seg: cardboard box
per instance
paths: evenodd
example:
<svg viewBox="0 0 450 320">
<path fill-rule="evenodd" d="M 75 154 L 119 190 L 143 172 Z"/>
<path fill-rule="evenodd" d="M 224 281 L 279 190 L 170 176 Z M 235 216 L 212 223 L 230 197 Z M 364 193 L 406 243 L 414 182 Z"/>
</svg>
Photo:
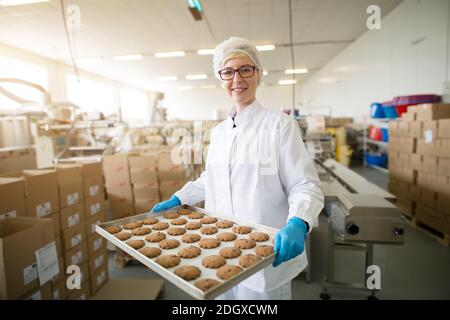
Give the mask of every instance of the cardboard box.
<svg viewBox="0 0 450 320">
<path fill-rule="evenodd" d="M 422 204 L 418 204 L 416 208 L 417 208 L 417 213 L 420 215 L 424 215 L 428 216 L 433 217 L 440 220 L 445 220 L 444 215 L 441 211 L 437 210 L 435 210 L 427 206 Z M 431 225 L 429 226 L 432 227 L 438 230 L 441 230 Z"/>
<path fill-rule="evenodd" d="M 20 177 L 24 178 L 25 184 L 26 206 L 26 215 L 29 217 L 44 217 L 54 212 L 59 211 L 59 201 L 58 190 L 57 175 L 54 170 L 22 170 L 24 171 L 10 173 L 3 175 L 5 177 Z"/>
<path fill-rule="evenodd" d="M 86 220 L 86 230 L 88 239 L 93 236 L 97 235 L 96 231 L 95 230 L 95 226 L 105 221 L 105 213 L 103 212 L 101 212 L 97 214 L 90 217 Z"/>
<path fill-rule="evenodd" d="M 390 177 L 388 184 L 388 191 L 396 196 L 397 198 L 402 199 L 408 199 L 409 191 L 409 184 L 406 182 L 397 179 L 391 178 Z"/>
<path fill-rule="evenodd" d="M 90 296 L 90 292 L 89 281 L 85 281 L 87 282 L 83 283 L 80 290 L 75 289 L 70 291 L 69 293 L 68 300 L 89 300 Z"/>
<path fill-rule="evenodd" d="M 160 183 L 167 181 L 178 181 L 185 180 L 186 178 L 186 172 L 184 171 L 179 171 L 173 170 L 175 171 L 158 171 L 158 176 Z"/>
<path fill-rule="evenodd" d="M 398 135 L 402 137 L 409 137 L 410 135 L 410 122 L 408 121 L 399 121 L 398 124 Z"/>
<path fill-rule="evenodd" d="M 423 122 L 421 121 L 414 121 L 410 122 L 409 132 L 409 136 L 417 138 L 423 138 Z"/>
<path fill-rule="evenodd" d="M 450 138 L 450 119 L 441 119 L 443 120 L 438 120 L 438 130 L 437 137 L 440 138 Z"/>
<path fill-rule="evenodd" d="M 52 282 L 52 288 L 51 286 L 52 292 L 52 300 L 66 300 L 68 296 L 66 287 L 66 283 L 65 278 L 62 278 L 62 279 L 56 282 Z"/>
<path fill-rule="evenodd" d="M 416 138 L 408 137 L 393 137 L 389 139 L 388 148 L 388 152 L 395 151 L 407 153 L 414 153 L 416 148 Z"/>
<path fill-rule="evenodd" d="M 410 184 L 414 184 L 416 181 L 417 173 L 418 172 L 414 170 L 409 168 L 404 168 L 400 166 L 390 166 L 389 169 L 389 179 L 393 178 L 394 179 L 402 181 Z"/>
<path fill-rule="evenodd" d="M 16 299 L 39 286 L 35 252 L 54 241 L 53 226 L 53 222 L 49 219 L 42 219 L 23 217 L 18 218 L 8 218 L 0 221 L 0 299 Z"/>
<path fill-rule="evenodd" d="M 449 177 L 445 176 L 427 173 L 419 172 L 418 174 L 417 181 L 417 185 L 421 187 L 426 188 L 433 191 L 439 192 L 443 192 L 445 193 L 446 191 L 450 193 L 450 190 Z"/>
<path fill-rule="evenodd" d="M 418 206 L 416 216 L 415 214 L 416 218 L 417 221 L 443 233 L 445 233 L 449 234 L 450 232 L 450 224 L 445 222 L 447 221 L 446 220 L 435 216 L 435 212 L 428 210 L 422 206 Z"/>
<path fill-rule="evenodd" d="M 388 124 L 388 127 L 389 137 L 398 137 L 399 135 L 399 131 L 398 124 L 399 122 L 394 121 L 390 121 Z"/>
<path fill-rule="evenodd" d="M 441 174 L 448 176 L 450 176 L 450 158 L 438 158 L 438 173 Z"/>
<path fill-rule="evenodd" d="M 134 185 L 133 194 L 134 192 L 134 198 L 137 199 L 159 200 L 159 188 L 152 187 L 148 187 L 144 185 Z"/>
<path fill-rule="evenodd" d="M 59 269 L 59 274 L 53 278 L 52 278 L 51 282 L 53 283 L 58 282 L 62 279 L 65 278 L 64 258 L 61 256 L 60 255 L 58 259 Z"/>
<path fill-rule="evenodd" d="M 68 266 L 73 265 L 81 265 L 85 262 L 86 262 L 88 258 L 88 255 L 87 242 L 85 241 L 78 246 L 68 251 L 64 254 L 65 262 L 65 268 L 67 269 Z"/>
<path fill-rule="evenodd" d="M 163 152 L 165 153 L 160 153 L 158 156 L 158 161 L 157 163 L 158 167 L 158 171 L 184 171 L 184 164 L 182 163 L 175 163 L 172 159 L 172 154 L 167 152 Z"/>
<path fill-rule="evenodd" d="M 61 230 L 63 231 L 69 228 L 71 228 L 80 224 L 84 222 L 85 220 L 85 216 L 84 207 L 82 203 L 81 203 L 74 206 L 72 206 L 62 209 L 60 214 L 61 214 L 60 220 L 61 222 Z"/>
<path fill-rule="evenodd" d="M 52 295 L 51 284 L 48 282 L 39 288 L 27 293 L 21 297 L 20 296 L 19 300 L 52 300 Z"/>
<path fill-rule="evenodd" d="M 142 169 L 148 172 L 151 171 L 156 171 L 157 169 L 157 161 L 155 156 L 149 155 L 130 155 L 128 159 L 130 169 L 135 169 L 137 168 Z"/>
<path fill-rule="evenodd" d="M 438 103 L 434 104 L 424 104 L 417 106 L 416 107 L 417 116 L 417 120 L 424 121 L 428 121 L 442 119 L 450 118 L 450 104 L 447 104 Z"/>
<path fill-rule="evenodd" d="M 423 159 L 424 156 L 423 156 L 419 154 L 411 154 L 411 168 L 418 171 L 422 171 Z"/>
<path fill-rule="evenodd" d="M 438 152 L 439 144 L 438 140 L 434 140 L 434 141 L 430 143 L 425 141 L 423 138 L 419 138 L 418 140 L 417 138 L 417 154 L 419 154 L 429 156 L 437 156 Z"/>
<path fill-rule="evenodd" d="M 132 168 L 130 169 L 131 175 L 131 180 L 133 184 L 151 184 L 157 187 L 158 185 L 158 172 L 154 171 L 147 171 L 147 169 L 137 168 Z"/>
<path fill-rule="evenodd" d="M 90 283 L 90 291 L 91 295 L 94 295 L 99 289 L 105 285 L 109 278 L 108 267 L 106 263 L 100 270 L 91 276 Z"/>
<path fill-rule="evenodd" d="M 448 194 L 441 193 L 439 192 L 437 196 L 437 209 L 446 215 L 447 221 L 449 217 L 450 219 L 450 195 Z"/>
<path fill-rule="evenodd" d="M 103 170 L 105 178 L 105 182 L 106 186 L 111 186 L 123 183 L 127 183 L 130 181 L 130 177 L 128 163 L 128 154 L 115 154 L 117 155 L 103 156 Z"/>
<path fill-rule="evenodd" d="M 132 186 L 129 182 L 124 182 L 119 185 L 109 186 L 107 186 L 106 192 L 107 190 L 108 199 L 111 201 L 116 201 L 129 200 L 133 199 L 133 191 Z"/>
<path fill-rule="evenodd" d="M 89 257 L 90 257 L 101 251 L 104 248 L 106 248 L 107 243 L 105 239 L 102 237 L 98 235 L 88 238 L 88 253 Z"/>
<path fill-rule="evenodd" d="M 82 202 L 84 197 L 83 188 L 83 183 L 81 173 L 81 168 L 76 165 L 58 165 L 56 169 L 58 178 L 59 193 L 60 199 L 60 204 L 61 208 L 72 206 L 78 204 Z"/>
<path fill-rule="evenodd" d="M 407 153 L 401 152 L 392 151 L 388 153 L 389 161 L 389 167 L 399 167 L 411 169 L 412 168 L 411 159 L 411 153 Z"/>
<path fill-rule="evenodd" d="M 427 156 L 423 156 L 422 161 L 422 167 L 420 171 L 426 173 L 430 173 L 437 174 L 438 172 L 438 158 L 436 157 Z"/>
<path fill-rule="evenodd" d="M 86 199 L 90 197 L 101 195 L 104 195 L 104 190 L 103 176 L 90 176 L 83 178 L 83 186 L 84 198 Z"/>
<path fill-rule="evenodd" d="M 25 182 L 20 178 L 0 178 L 0 220 L 1 220 L 7 217 L 23 217 L 26 215 L 25 198 Z"/>
<path fill-rule="evenodd" d="M 160 202 L 160 200 L 158 199 L 135 199 L 135 205 L 134 203 L 135 209 L 135 214 L 138 214 L 147 212 L 151 211 L 151 210 L 156 204 Z"/>
<path fill-rule="evenodd" d="M 104 212 L 104 202 L 105 204 L 104 196 L 103 194 L 99 194 L 99 195 L 85 199 L 85 204 L 84 202 L 85 208 L 85 218 L 86 220 L 93 216 L 98 214 Z"/>
<path fill-rule="evenodd" d="M 63 245 L 64 249 L 66 252 L 73 248 L 74 248 L 80 245 L 83 241 L 87 241 L 86 226 L 84 222 L 73 227 L 66 229 L 63 233 Z"/>
<path fill-rule="evenodd" d="M 108 251 L 104 248 L 95 254 L 90 257 L 88 262 L 89 264 L 89 270 L 90 274 L 94 274 L 98 272 L 103 267 L 108 265 Z"/>
<path fill-rule="evenodd" d="M 436 156 L 444 158 L 450 158 L 450 139 L 439 139 L 438 142 L 438 149 L 436 155 Z"/>
<path fill-rule="evenodd" d="M 415 204 L 413 201 L 409 200 L 398 199 L 395 204 L 402 212 L 404 214 L 411 217 L 414 216 L 415 212 Z"/>
<path fill-rule="evenodd" d="M 431 209 L 437 210 L 437 192 L 430 190 L 431 189 L 421 187 L 420 197 L 417 200 L 418 203 Z"/>
<path fill-rule="evenodd" d="M 77 162 L 77 163 L 80 167 L 83 180 L 84 179 L 88 177 L 99 176 L 103 176 L 102 164 L 103 163 L 95 161 L 91 161 L 93 162 Z"/>
<path fill-rule="evenodd" d="M 179 190 L 185 185 L 186 181 L 162 181 L 160 185 L 160 199 L 164 201 L 165 200 L 169 199 L 175 192 Z"/>
<path fill-rule="evenodd" d="M 408 121 L 413 122 L 417 120 L 417 114 L 415 106 L 410 106 L 409 108 L 408 106 L 407 112 L 403 113 L 401 116 L 402 121 Z"/>
<path fill-rule="evenodd" d="M 59 257 L 63 256 L 63 245 L 62 234 L 60 234 L 54 237 L 54 238 L 56 246 L 57 254 L 58 258 Z"/>
<path fill-rule="evenodd" d="M 114 220 L 122 218 L 133 215 L 135 214 L 134 209 L 134 201 L 126 200 L 122 200 L 124 201 L 109 201 L 109 205 L 112 218 L 112 220 Z"/>
<path fill-rule="evenodd" d="M 53 230 L 55 237 L 61 234 L 60 214 L 60 213 L 61 212 L 57 212 L 50 214 L 51 215 L 44 217 L 51 219 L 53 223 Z"/>
</svg>

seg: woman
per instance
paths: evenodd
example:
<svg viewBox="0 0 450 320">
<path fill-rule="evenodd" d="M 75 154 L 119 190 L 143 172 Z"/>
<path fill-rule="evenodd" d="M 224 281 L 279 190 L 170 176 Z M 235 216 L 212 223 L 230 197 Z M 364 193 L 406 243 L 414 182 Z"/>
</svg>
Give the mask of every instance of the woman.
<svg viewBox="0 0 450 320">
<path fill-rule="evenodd" d="M 317 222 L 317 218 L 323 206 L 323 195 L 319 187 L 320 182 L 312 162 L 303 143 L 298 125 L 292 118 L 280 112 L 264 110 L 256 99 L 256 91 L 259 84 L 262 72 L 259 55 L 254 45 L 245 39 L 233 37 L 216 46 L 213 62 L 215 75 L 222 81 L 222 86 L 234 104 L 227 118 L 212 130 L 211 141 L 206 161 L 206 169 L 196 181 L 190 182 L 172 196 L 170 200 L 157 204 L 152 210 L 156 212 L 184 204 L 192 205 L 205 200 L 205 209 L 211 212 L 232 217 L 238 220 L 261 224 L 280 229 L 276 235 L 274 248 L 276 256 L 273 264 L 258 272 L 219 297 L 219 299 L 291 299 L 291 280 L 307 266 L 307 259 L 304 249 L 305 236 Z"/>
</svg>

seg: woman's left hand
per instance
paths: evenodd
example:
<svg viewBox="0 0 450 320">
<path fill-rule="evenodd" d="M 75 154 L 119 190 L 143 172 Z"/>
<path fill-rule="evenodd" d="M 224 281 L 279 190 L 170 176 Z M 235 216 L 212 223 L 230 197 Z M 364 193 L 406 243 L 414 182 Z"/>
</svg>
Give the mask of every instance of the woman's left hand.
<svg viewBox="0 0 450 320">
<path fill-rule="evenodd" d="M 292 259 L 298 256 L 304 251 L 304 247 L 307 230 L 307 226 L 305 222 L 301 219 L 297 217 L 293 217 L 288 221 L 287 225 L 280 230 L 275 236 L 275 245 L 274 249 L 275 255 L 275 259 L 273 263 L 273 267 L 276 267 L 282 263 Z"/>
</svg>

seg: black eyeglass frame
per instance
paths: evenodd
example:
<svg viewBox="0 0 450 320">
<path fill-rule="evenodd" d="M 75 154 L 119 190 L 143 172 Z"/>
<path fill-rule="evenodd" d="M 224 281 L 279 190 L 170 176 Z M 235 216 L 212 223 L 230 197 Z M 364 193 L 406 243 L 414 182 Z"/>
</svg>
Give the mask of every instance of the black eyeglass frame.
<svg viewBox="0 0 450 320">
<path fill-rule="evenodd" d="M 244 65 L 237 69 L 230 68 L 226 68 L 219 71 L 218 72 L 220 78 L 224 81 L 229 81 L 233 79 L 235 75 L 236 72 L 238 72 L 241 78 L 250 78 L 254 76 L 256 70 L 259 70 L 259 68 L 255 66 L 249 65 Z M 253 71 L 251 75 L 246 77 L 242 76 L 241 71 L 240 73 L 241 68 L 245 68 L 243 67 L 250 67 L 254 70 Z M 226 70 L 233 71 L 233 74 L 230 79 L 223 79 L 221 72 Z"/>
</svg>

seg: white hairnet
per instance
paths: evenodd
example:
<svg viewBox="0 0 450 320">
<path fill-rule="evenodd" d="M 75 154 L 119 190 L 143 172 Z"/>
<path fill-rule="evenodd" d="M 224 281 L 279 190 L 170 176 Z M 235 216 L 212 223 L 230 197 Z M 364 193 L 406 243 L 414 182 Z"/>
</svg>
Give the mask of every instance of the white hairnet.
<svg viewBox="0 0 450 320">
<path fill-rule="evenodd" d="M 223 67 L 225 61 L 231 54 L 238 53 L 242 53 L 247 55 L 258 68 L 261 77 L 262 74 L 262 66 L 261 66 L 259 54 L 254 44 L 247 40 L 243 38 L 237 37 L 230 37 L 229 39 L 224 41 L 217 46 L 214 53 L 213 61 L 214 75 L 220 79 L 218 73 Z"/>
</svg>

